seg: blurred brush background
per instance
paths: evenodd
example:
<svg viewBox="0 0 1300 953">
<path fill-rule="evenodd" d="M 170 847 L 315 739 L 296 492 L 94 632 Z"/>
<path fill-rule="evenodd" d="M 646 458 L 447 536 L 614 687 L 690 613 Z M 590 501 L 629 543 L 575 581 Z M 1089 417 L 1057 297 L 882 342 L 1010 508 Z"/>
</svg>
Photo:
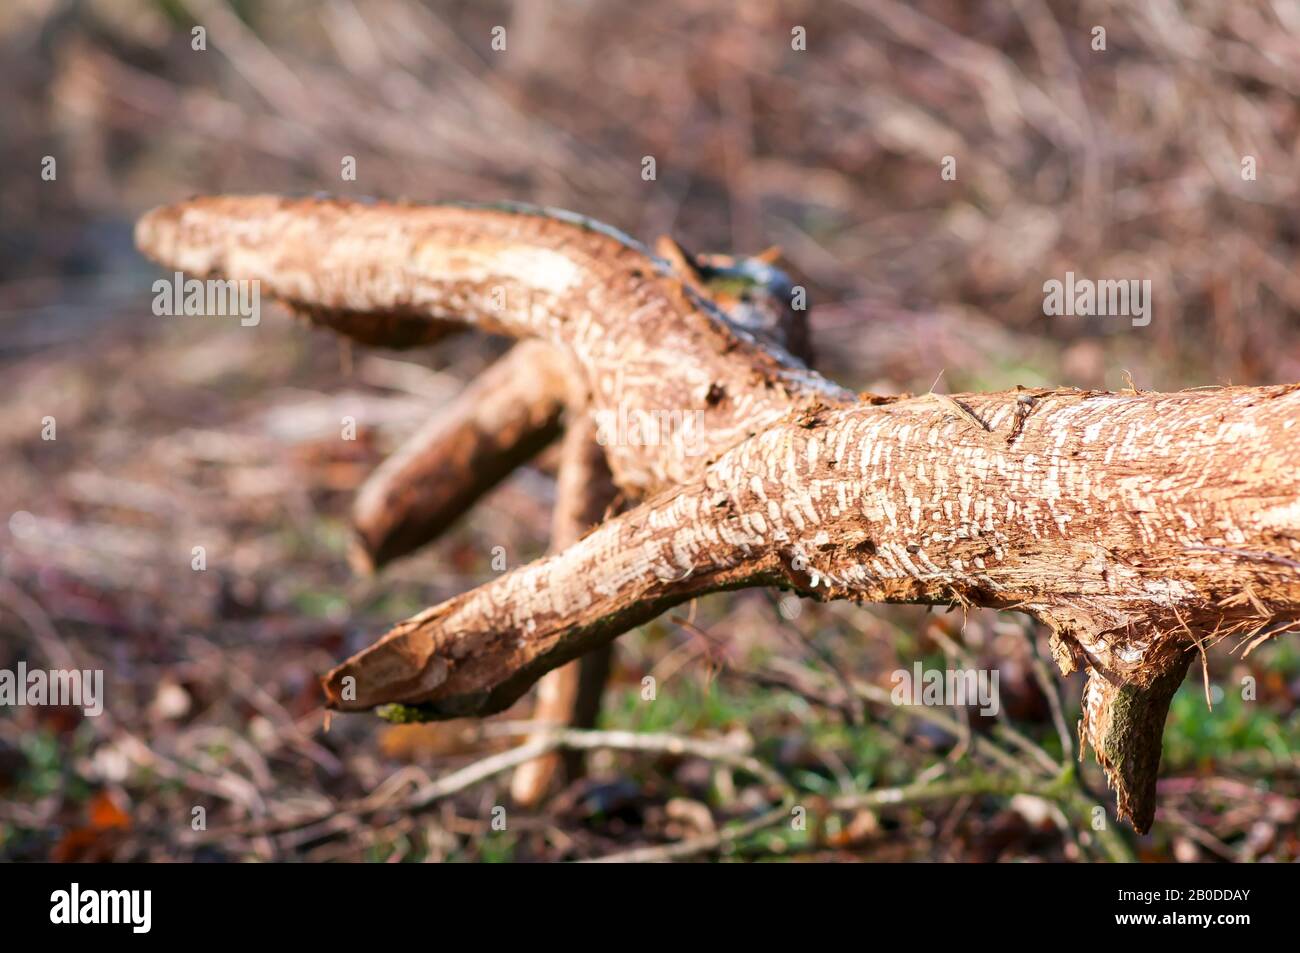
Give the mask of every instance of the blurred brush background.
<svg viewBox="0 0 1300 953">
<path fill-rule="evenodd" d="M 0 393 L 0 664 L 105 669 L 106 714 L 18 707 L 0 710 L 0 856 L 12 859 L 569 859 L 701 836 L 762 806 L 761 784 L 709 760 L 631 752 L 593 754 L 590 775 L 493 830 L 492 807 L 508 804 L 506 774 L 409 811 L 396 793 L 498 750 L 459 724 L 393 727 L 355 715 L 324 729 L 315 675 L 404 616 L 490 578 L 493 546 L 515 566 L 544 552 L 553 490 L 548 456 L 508 481 L 438 544 L 366 581 L 347 567 L 347 511 L 353 491 L 380 459 L 503 350 L 502 342 L 464 336 L 423 352 L 355 351 L 268 308 L 256 329 L 229 318 L 158 318 L 150 310 L 155 271 L 132 250 L 131 222 L 148 207 L 201 193 L 268 191 L 418 199 L 521 200 L 576 209 L 648 241 L 669 232 L 694 250 L 755 253 L 774 243 L 810 293 L 818 369 L 850 386 L 883 391 L 966 390 L 1045 384 L 1155 389 L 1300 380 L 1300 2 L 957 2 L 950 0 L 559 2 L 11 0 L 0 8 Z M 602 726 L 710 737 L 748 733 L 758 756 L 799 788 L 809 824 L 780 824 L 742 840 L 727 857 L 893 860 L 1123 859 L 1294 860 L 1300 857 L 1300 652 L 1285 639 L 1244 658 L 1223 646 L 1209 661 L 1210 712 L 1195 674 L 1177 698 L 1167 737 L 1158 826 L 1149 838 L 1092 826 L 1091 805 L 1111 806 L 1089 754 L 1082 788 L 1008 792 L 1008 758 L 1045 781 L 1068 762 L 1079 684 L 1047 692 L 1037 674 L 1044 635 L 1018 614 L 825 605 L 755 591 L 711 598 L 623 637 Z M 993 730 L 950 710 L 947 729 L 901 708 L 852 699 L 852 678 L 888 691 L 891 672 L 915 663 L 998 668 L 1005 716 Z M 1043 283 L 1065 275 L 1152 279 L 1153 321 L 1043 317 Z M 951 795 L 835 808 L 850 791 L 951 783 Z M 355 810 L 376 788 L 393 810 Z M 356 417 L 360 439 L 339 440 L 342 416 Z M 202 545 L 210 568 L 191 571 L 192 547 Z M 343 156 L 356 157 L 356 181 L 340 178 Z M 657 700 L 641 700 L 644 676 L 656 676 Z M 57 420 L 57 441 L 40 439 L 45 416 Z M 57 178 L 41 179 L 42 157 L 56 157 Z M 944 156 L 956 158 L 955 182 L 939 175 Z M 643 157 L 655 157 L 656 180 L 641 179 Z M 794 27 L 806 29 L 807 50 L 791 49 Z"/>
</svg>

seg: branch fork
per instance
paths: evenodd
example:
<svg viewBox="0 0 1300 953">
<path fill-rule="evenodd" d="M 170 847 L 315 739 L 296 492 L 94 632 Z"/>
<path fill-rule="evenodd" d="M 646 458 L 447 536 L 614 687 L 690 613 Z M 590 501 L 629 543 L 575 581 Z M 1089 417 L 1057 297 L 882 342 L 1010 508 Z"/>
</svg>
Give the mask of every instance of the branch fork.
<svg viewBox="0 0 1300 953">
<path fill-rule="evenodd" d="M 1300 618 L 1300 386 L 1208 388 L 1168 394 L 1095 392 L 1063 389 L 914 397 L 855 396 L 808 369 L 805 315 L 790 308 L 789 282 L 766 257 L 695 256 L 664 239 L 654 253 L 606 226 L 566 213 L 518 206 L 468 208 L 261 197 L 202 198 L 152 211 L 137 225 L 137 244 L 162 265 L 204 275 L 260 280 L 264 292 L 348 337 L 389 347 L 424 343 L 465 325 L 520 338 L 520 343 L 379 470 L 359 494 L 355 514 L 358 565 L 373 569 L 430 541 L 507 474 L 563 435 L 552 554 L 410 618 L 324 677 L 329 706 L 350 711 L 397 703 L 433 719 L 500 712 L 549 671 L 555 704 L 540 721 L 575 719 L 578 670 L 559 667 L 605 648 L 619 635 L 687 599 L 725 589 L 775 585 L 821 599 L 965 604 L 1023 609 L 1053 628 L 1052 653 L 1061 671 L 1088 670 L 1080 732 L 1116 791 L 1119 813 L 1144 832 L 1153 821 L 1161 736 L 1169 705 L 1195 654 L 1220 637 L 1284 631 Z M 697 415 L 703 426 L 692 445 L 594 440 L 599 415 L 664 407 Z M 516 784 L 521 800 L 538 797 L 546 777 Z"/>
</svg>

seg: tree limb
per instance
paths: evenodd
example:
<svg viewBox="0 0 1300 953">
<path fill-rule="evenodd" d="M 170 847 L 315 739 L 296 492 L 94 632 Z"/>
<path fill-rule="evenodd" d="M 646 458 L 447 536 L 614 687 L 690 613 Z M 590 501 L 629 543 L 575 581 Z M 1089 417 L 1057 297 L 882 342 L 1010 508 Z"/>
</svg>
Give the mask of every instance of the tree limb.
<svg viewBox="0 0 1300 953">
<path fill-rule="evenodd" d="M 532 340 L 519 343 L 475 380 L 443 413 L 433 418 L 372 474 L 358 493 L 353 508 L 355 543 L 353 563 L 370 572 L 422 546 L 436 537 L 518 467 L 534 457 L 558 436 L 568 385 L 568 370 L 564 357 L 543 342 Z"/>
<path fill-rule="evenodd" d="M 1300 385 L 1151 394 L 1050 390 L 903 398 L 852 395 L 809 370 L 789 350 L 780 308 L 754 325 L 718 306 L 707 262 L 665 245 L 658 256 L 611 229 L 569 213 L 533 209 L 371 204 L 252 197 L 201 199 L 149 213 L 136 228 L 140 247 L 167 265 L 198 273 L 255 279 L 297 308 L 353 314 L 346 331 L 407 341 L 421 324 L 453 321 L 547 343 L 566 356 L 617 487 L 638 504 L 559 552 L 427 610 L 330 672 L 324 682 L 330 705 L 348 711 L 401 702 L 430 717 L 485 714 L 505 707 L 541 675 L 691 597 L 723 589 L 775 584 L 821 599 L 969 604 L 1027 611 L 1051 626 L 1053 655 L 1062 671 L 1089 671 L 1080 739 L 1092 746 L 1117 794 L 1120 813 L 1144 831 L 1152 821 L 1162 725 L 1192 652 L 1227 635 L 1276 634 L 1300 623 Z M 759 271 L 730 262 L 727 280 L 751 281 Z"/>
</svg>

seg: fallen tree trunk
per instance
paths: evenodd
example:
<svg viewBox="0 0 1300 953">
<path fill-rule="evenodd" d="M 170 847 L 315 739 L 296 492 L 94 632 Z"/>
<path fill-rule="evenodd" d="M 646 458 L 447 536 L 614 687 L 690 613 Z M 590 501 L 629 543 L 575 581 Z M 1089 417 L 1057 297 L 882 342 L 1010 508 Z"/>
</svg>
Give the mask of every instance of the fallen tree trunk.
<svg viewBox="0 0 1300 953">
<path fill-rule="evenodd" d="M 438 327 L 457 317 L 495 331 L 543 339 L 571 360 L 582 387 L 571 408 L 592 417 L 618 489 L 639 503 L 561 551 L 425 611 L 327 674 L 323 684 L 332 707 L 356 711 L 390 703 L 417 706 L 423 718 L 487 714 L 507 706 L 541 675 L 695 595 L 748 586 L 781 586 L 818 599 L 964 604 L 1026 611 L 1051 627 L 1054 656 L 1062 671 L 1088 670 L 1081 728 L 1117 793 L 1119 813 L 1145 831 L 1153 820 L 1161 735 L 1170 701 L 1195 654 L 1223 638 L 1272 636 L 1300 622 L 1300 386 L 1200 389 L 1167 395 L 1046 390 L 904 398 L 853 396 L 811 372 L 787 350 L 789 313 L 752 328 L 719 307 L 699 260 L 658 257 L 615 232 L 571 216 L 542 212 L 227 198 L 196 201 L 150 213 L 136 231 L 141 248 L 171 267 L 261 281 L 304 313 L 403 315 L 402 340 L 419 338 L 419 314 Z M 627 431 L 652 411 L 678 415 L 649 442 Z M 755 262 L 738 262 L 725 277 L 776 287 Z"/>
</svg>

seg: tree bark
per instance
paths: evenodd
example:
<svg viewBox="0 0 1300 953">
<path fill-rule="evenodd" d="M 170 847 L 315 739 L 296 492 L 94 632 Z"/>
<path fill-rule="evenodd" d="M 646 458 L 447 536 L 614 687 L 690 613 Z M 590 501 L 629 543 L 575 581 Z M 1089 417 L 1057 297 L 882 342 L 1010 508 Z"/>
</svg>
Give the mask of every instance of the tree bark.
<svg viewBox="0 0 1300 953">
<path fill-rule="evenodd" d="M 687 599 L 723 589 L 772 584 L 820 599 L 977 605 L 1026 611 L 1051 627 L 1054 656 L 1062 671 L 1088 670 L 1081 731 L 1116 790 L 1120 814 L 1145 831 L 1154 814 L 1160 738 L 1170 701 L 1194 654 L 1224 638 L 1276 634 L 1300 623 L 1300 393 L 1298 386 L 1201 389 L 1171 394 L 1105 393 L 1063 389 L 904 398 L 852 395 L 809 370 L 787 349 L 797 325 L 788 309 L 769 308 L 753 328 L 721 306 L 713 290 L 736 281 L 779 287 L 757 260 L 732 260 L 719 272 L 685 253 L 656 255 L 606 227 L 564 213 L 221 197 L 154 211 L 137 228 L 140 247 L 173 268 L 263 281 L 265 289 L 305 311 L 424 315 L 433 327 L 458 318 L 489 330 L 544 340 L 574 363 L 582 407 L 598 432 L 616 486 L 637 505 L 558 552 L 423 612 L 329 673 L 323 682 L 331 706 L 350 711 L 391 703 L 416 706 L 425 718 L 500 711 L 543 674 Z M 671 425 L 632 431 L 656 412 Z M 402 339 L 419 336 L 418 324 L 407 324 Z"/>
</svg>

